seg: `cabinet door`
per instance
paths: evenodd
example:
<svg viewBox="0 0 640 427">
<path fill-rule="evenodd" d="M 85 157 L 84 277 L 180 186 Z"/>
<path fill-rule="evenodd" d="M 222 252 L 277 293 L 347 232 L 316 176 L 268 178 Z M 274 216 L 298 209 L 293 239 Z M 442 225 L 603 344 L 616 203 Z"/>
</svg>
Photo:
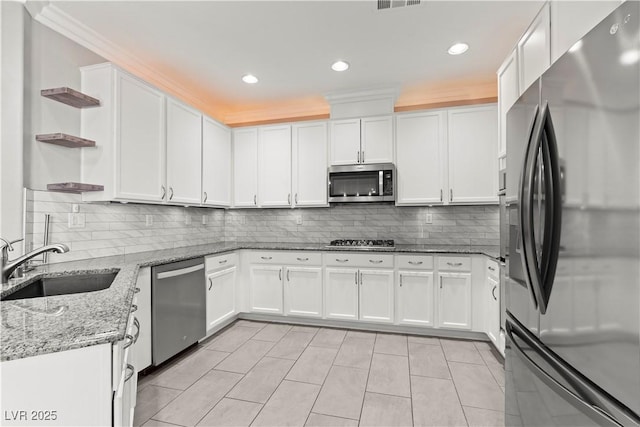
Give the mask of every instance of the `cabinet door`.
<svg viewBox="0 0 640 427">
<path fill-rule="evenodd" d="M 550 45 L 550 22 L 549 5 L 547 1 L 544 5 L 536 17 L 518 43 L 518 52 L 520 91 L 520 95 L 538 78 L 539 78 L 550 65 L 551 50 Z"/>
<path fill-rule="evenodd" d="M 202 159 L 202 203 L 206 205 L 228 207 L 231 203 L 231 131 L 226 127 L 203 115 Z"/>
<path fill-rule="evenodd" d="M 116 197 L 127 199 L 162 202 L 165 193 L 165 156 L 166 152 L 165 143 L 165 98 L 162 93 L 134 78 L 116 71 L 116 104 L 115 125 L 116 153 L 115 157 L 116 173 Z"/>
<path fill-rule="evenodd" d="M 397 182 L 397 205 L 414 205 L 438 203 L 443 203 L 443 166 L 446 160 L 443 152 L 446 112 L 439 112 L 402 115 L 396 116 L 396 150 Z"/>
<path fill-rule="evenodd" d="M 291 126 L 279 126 L 259 128 L 259 155 L 258 162 L 259 180 L 258 203 L 260 207 L 284 207 L 291 206 Z"/>
<path fill-rule="evenodd" d="M 555 62 L 560 56 L 570 49 L 573 45 L 617 7 L 622 3 L 620 0 L 600 0 L 596 1 L 581 2 L 567 1 L 551 1 L 550 6 L 551 28 L 551 63 Z"/>
<path fill-rule="evenodd" d="M 447 273 L 443 272 L 438 274 L 439 287 L 438 294 L 438 327 L 457 329 L 471 329 L 471 273 Z"/>
<path fill-rule="evenodd" d="M 448 110 L 449 189 L 449 201 L 453 203 L 498 203 L 497 193 L 498 189 L 497 143 L 498 136 L 497 122 L 497 110 L 496 105 L 479 107 Z"/>
<path fill-rule="evenodd" d="M 360 270 L 359 309 L 359 320 L 375 322 L 392 323 L 394 319 L 393 307 L 394 303 L 393 293 L 394 287 L 394 273 L 390 270 Z"/>
<path fill-rule="evenodd" d="M 168 202 L 191 204 L 201 204 L 201 184 L 202 176 L 201 172 L 202 156 L 202 116 L 199 111 L 195 110 L 176 100 L 167 98 L 167 183 L 168 191 L 167 198 Z"/>
<path fill-rule="evenodd" d="M 393 123 L 392 116 L 385 116 L 383 117 L 374 117 L 361 119 L 361 157 L 360 162 L 369 164 L 376 163 L 393 163 Z"/>
<path fill-rule="evenodd" d="M 349 119 L 345 120 L 339 120 L 330 122 L 330 165 L 347 165 L 360 163 L 360 119 Z"/>
<path fill-rule="evenodd" d="M 310 317 L 322 317 L 322 269 L 319 267 L 287 267 L 285 277 L 284 297 L 285 303 L 285 314 L 290 315 L 296 315 Z"/>
<path fill-rule="evenodd" d="M 251 306 L 250 308 L 252 312 L 262 312 L 279 314 L 283 314 L 283 289 L 282 282 L 283 269 L 281 266 L 267 265 L 252 265 L 250 268 L 250 296 Z"/>
<path fill-rule="evenodd" d="M 499 282 L 493 276 L 487 276 L 487 283 L 485 303 L 485 315 L 486 333 L 487 335 L 497 348 L 499 348 L 500 319 L 499 294 L 500 296 Z"/>
<path fill-rule="evenodd" d="M 241 129 L 233 131 L 233 163 L 234 167 L 233 171 L 234 183 L 234 207 L 253 207 L 257 206 L 257 182 L 258 176 L 257 172 L 258 158 L 258 132 L 256 128 L 250 129 Z"/>
<path fill-rule="evenodd" d="M 498 109 L 499 131 L 498 158 L 506 155 L 506 115 L 508 111 L 518 98 L 520 94 L 519 89 L 517 51 L 515 48 L 504 62 L 498 72 Z"/>
<path fill-rule="evenodd" d="M 398 323 L 403 324 L 423 326 L 434 326 L 434 289 L 433 285 L 434 275 L 432 271 L 399 271 L 398 276 L 398 283 L 397 294 L 398 298 L 397 305 L 398 316 L 397 317 Z"/>
<path fill-rule="evenodd" d="M 325 317 L 330 318 L 354 320 L 358 319 L 358 284 L 359 278 L 357 269 L 326 268 L 325 272 L 326 276 L 325 287 Z"/>
<path fill-rule="evenodd" d="M 327 122 L 296 125 L 292 126 L 293 165 L 292 176 L 293 180 L 294 206 L 327 206 Z"/>
<path fill-rule="evenodd" d="M 207 277 L 206 322 L 206 327 L 207 331 L 211 329 L 232 316 L 236 314 L 235 301 L 236 273 L 236 267 L 235 266 L 209 274 Z"/>
</svg>

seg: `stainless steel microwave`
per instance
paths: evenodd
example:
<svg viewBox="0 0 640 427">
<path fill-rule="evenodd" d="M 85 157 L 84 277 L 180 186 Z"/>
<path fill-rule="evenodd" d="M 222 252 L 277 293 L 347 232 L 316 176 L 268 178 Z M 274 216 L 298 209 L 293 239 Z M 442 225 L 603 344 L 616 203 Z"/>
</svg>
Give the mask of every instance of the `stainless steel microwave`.
<svg viewBox="0 0 640 427">
<path fill-rule="evenodd" d="M 395 172 L 395 166 L 390 163 L 383 163 L 381 164 L 366 164 L 354 165 L 334 166 L 328 167 L 328 202 L 335 203 L 372 202 L 382 202 L 395 201 L 395 189 L 396 185 Z"/>
</svg>

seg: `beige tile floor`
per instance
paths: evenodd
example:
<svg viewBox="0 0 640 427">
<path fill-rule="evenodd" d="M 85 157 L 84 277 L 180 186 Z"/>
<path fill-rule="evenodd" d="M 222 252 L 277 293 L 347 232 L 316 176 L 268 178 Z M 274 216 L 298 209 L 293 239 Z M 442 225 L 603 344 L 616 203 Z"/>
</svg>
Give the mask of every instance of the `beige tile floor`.
<svg viewBox="0 0 640 427">
<path fill-rule="evenodd" d="M 504 367 L 493 354 L 488 343 L 457 340 L 256 322 L 241 320 L 140 380 L 135 417 L 135 426 L 413 426 L 504 426 Z"/>
</svg>

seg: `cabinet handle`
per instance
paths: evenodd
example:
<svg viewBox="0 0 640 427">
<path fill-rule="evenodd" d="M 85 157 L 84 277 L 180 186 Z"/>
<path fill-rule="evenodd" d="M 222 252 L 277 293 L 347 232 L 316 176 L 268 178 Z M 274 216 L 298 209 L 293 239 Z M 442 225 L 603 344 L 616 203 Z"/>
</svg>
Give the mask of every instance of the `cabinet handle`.
<svg viewBox="0 0 640 427">
<path fill-rule="evenodd" d="M 261 256 L 261 259 L 266 260 L 270 260 L 273 258 L 270 256 Z"/>
<path fill-rule="evenodd" d="M 219 264 L 224 264 L 228 262 L 228 260 L 224 259 L 226 260 L 221 260 L 220 259 Z"/>
<path fill-rule="evenodd" d="M 204 192 L 204 198 L 203 203 L 207 203 L 206 202 L 208 198 L 207 192 Z"/>
<path fill-rule="evenodd" d="M 289 193 L 288 196 L 288 204 L 291 205 L 291 193 Z"/>
<path fill-rule="evenodd" d="M 356 271 L 355 274 L 355 283 L 357 287 L 358 284 L 358 271 Z"/>
<path fill-rule="evenodd" d="M 450 189 L 450 201 L 453 201 L 453 191 L 454 190 Z"/>
<path fill-rule="evenodd" d="M 134 290 L 134 294 L 137 293 L 138 293 L 142 290 L 138 287 L 135 287 Z"/>
<path fill-rule="evenodd" d="M 298 203 L 298 193 L 295 193 L 295 195 L 294 199 L 296 206 Z"/>
<path fill-rule="evenodd" d="M 282 269 L 280 269 L 279 272 L 279 280 L 282 280 Z"/>
<path fill-rule="evenodd" d="M 490 266 L 487 268 L 491 271 L 495 271 L 495 268 L 491 266 Z"/>
<path fill-rule="evenodd" d="M 442 203 L 443 199 L 443 191 L 444 190 L 440 189 L 440 200 Z"/>
<path fill-rule="evenodd" d="M 163 201 L 166 195 L 166 190 L 165 186 L 161 186 L 162 194 L 161 198 Z"/>
<path fill-rule="evenodd" d="M 210 284 L 208 288 L 209 291 L 211 291 L 213 285 L 212 278 L 208 278 Z"/>
<path fill-rule="evenodd" d="M 364 163 L 365 161 L 365 152 L 363 151 L 361 151 L 361 162 Z"/>
<path fill-rule="evenodd" d="M 290 281 L 290 277 L 289 276 L 290 271 L 291 270 L 287 269 L 287 273 L 286 275 L 287 281 Z"/>
<path fill-rule="evenodd" d="M 125 378 L 124 382 L 127 382 L 132 377 L 135 372 L 135 368 L 130 364 L 127 364 L 125 370 L 130 370 L 130 374 L 126 375 Z"/>
<path fill-rule="evenodd" d="M 173 188 L 171 187 L 169 187 L 169 193 L 170 191 L 169 200 L 172 200 L 174 193 Z"/>
<path fill-rule="evenodd" d="M 451 263 L 453 262 L 447 262 L 447 265 L 454 267 L 457 267 L 462 266 L 462 263 L 460 262 Z"/>
<path fill-rule="evenodd" d="M 309 260 L 308 256 L 307 258 L 303 258 L 297 257 L 297 259 L 298 261 L 305 262 Z"/>
<path fill-rule="evenodd" d="M 131 309 L 131 313 L 136 312 L 138 310 L 138 306 L 136 304 L 132 304 Z"/>
<path fill-rule="evenodd" d="M 350 260 L 348 259 L 336 259 L 336 261 L 342 263 L 347 262 Z"/>
<path fill-rule="evenodd" d="M 399 276 L 399 286 L 402 287 L 402 280 L 403 276 L 401 273 Z"/>
<path fill-rule="evenodd" d="M 421 261 L 409 261 L 408 263 L 412 265 L 420 265 L 424 263 Z"/>
<path fill-rule="evenodd" d="M 360 273 L 360 285 L 364 284 L 363 283 L 363 275 L 361 271 Z"/>
<path fill-rule="evenodd" d="M 379 264 L 383 262 L 383 260 L 371 260 L 370 258 L 369 262 L 375 264 Z"/>
<path fill-rule="evenodd" d="M 439 278 L 440 285 L 440 289 L 444 288 L 443 287 L 442 277 Z"/>
<path fill-rule="evenodd" d="M 257 195 L 254 195 L 254 205 L 257 205 Z"/>
<path fill-rule="evenodd" d="M 497 287 L 497 285 L 494 285 L 493 289 L 492 290 L 492 295 L 495 301 L 496 300 L 497 302 L 497 298 L 495 294 L 495 291 Z"/>
<path fill-rule="evenodd" d="M 135 316 L 133 322 L 136 327 L 136 333 L 134 336 L 133 344 L 134 342 L 134 345 L 137 341 L 139 337 L 141 329 L 140 326 L 140 324 L 137 318 Z"/>
<path fill-rule="evenodd" d="M 357 163 L 360 163 L 360 151 L 358 151 L 357 154 Z"/>
</svg>

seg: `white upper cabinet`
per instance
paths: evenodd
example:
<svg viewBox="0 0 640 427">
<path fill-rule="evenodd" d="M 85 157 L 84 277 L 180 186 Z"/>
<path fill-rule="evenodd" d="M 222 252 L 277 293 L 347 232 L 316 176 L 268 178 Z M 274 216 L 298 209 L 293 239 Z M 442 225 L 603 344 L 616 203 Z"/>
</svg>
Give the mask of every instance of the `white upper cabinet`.
<svg viewBox="0 0 640 427">
<path fill-rule="evenodd" d="M 292 154 L 293 160 L 292 171 L 294 206 L 327 206 L 327 122 L 314 122 L 313 123 L 297 124 L 292 125 Z"/>
<path fill-rule="evenodd" d="M 201 185 L 202 173 L 201 169 L 202 157 L 202 116 L 200 112 L 174 99 L 167 98 L 167 135 L 167 196 L 166 200 L 171 203 L 192 204 L 201 204 Z"/>
<path fill-rule="evenodd" d="M 330 122 L 330 165 L 368 164 L 393 162 L 393 124 L 392 115 L 359 119 L 334 120 Z"/>
<path fill-rule="evenodd" d="M 291 185 L 291 125 L 262 127 L 258 131 L 258 173 L 259 179 L 258 204 L 262 207 L 290 207 L 292 202 Z M 241 170 L 242 175 L 245 172 Z"/>
<path fill-rule="evenodd" d="M 361 154 L 360 163 L 365 163 L 369 164 L 376 163 L 389 163 L 393 162 L 393 121 L 391 116 L 383 116 L 381 117 L 361 118 Z"/>
<path fill-rule="evenodd" d="M 435 112 L 400 115 L 396 116 L 396 131 L 397 205 L 413 205 L 437 203 L 443 202 L 443 178 L 446 162 L 444 154 L 446 125 L 446 111 L 436 111 Z"/>
<path fill-rule="evenodd" d="M 449 201 L 453 203 L 497 203 L 498 179 L 497 159 L 496 154 L 497 150 L 498 130 L 497 109 L 495 105 L 489 106 L 452 109 L 448 111 L 448 144 L 449 166 L 448 174 L 449 180 Z"/>
<path fill-rule="evenodd" d="M 508 111 L 518 98 L 520 94 L 518 68 L 517 51 L 515 48 L 504 62 L 498 71 L 498 112 L 499 128 L 498 157 L 502 157 L 506 155 L 506 115 Z"/>
<path fill-rule="evenodd" d="M 257 207 L 258 177 L 257 167 L 258 161 L 258 131 L 255 127 L 250 129 L 238 129 L 233 131 L 233 162 L 234 170 L 233 174 L 234 178 L 234 201 L 233 205 L 236 207 Z"/>
<path fill-rule="evenodd" d="M 346 120 L 330 121 L 330 145 L 331 165 L 347 165 L 360 163 L 360 119 L 348 119 Z"/>
<path fill-rule="evenodd" d="M 561 56 L 597 24 L 622 3 L 618 0 L 578 1 L 563 1 L 555 0 L 550 2 L 551 28 L 551 64 Z"/>
<path fill-rule="evenodd" d="M 226 127 L 203 115 L 202 130 L 202 202 L 204 205 L 226 207 L 230 206 L 231 202 L 231 131 Z"/>
<path fill-rule="evenodd" d="M 83 201 L 129 200 L 161 203 L 165 194 L 165 96 L 158 90 L 138 79 L 129 75 L 111 64 L 107 63 L 81 68 L 83 92 L 100 99 L 101 105 L 95 108 L 83 109 L 81 113 L 82 137 L 96 141 L 96 148 L 81 150 L 81 182 L 104 185 L 104 192 L 83 192 Z"/>
<path fill-rule="evenodd" d="M 550 66 L 551 56 L 550 15 L 549 4 L 546 2 L 536 17 L 518 43 L 517 49 L 518 53 L 520 89 L 521 94 Z"/>
</svg>

